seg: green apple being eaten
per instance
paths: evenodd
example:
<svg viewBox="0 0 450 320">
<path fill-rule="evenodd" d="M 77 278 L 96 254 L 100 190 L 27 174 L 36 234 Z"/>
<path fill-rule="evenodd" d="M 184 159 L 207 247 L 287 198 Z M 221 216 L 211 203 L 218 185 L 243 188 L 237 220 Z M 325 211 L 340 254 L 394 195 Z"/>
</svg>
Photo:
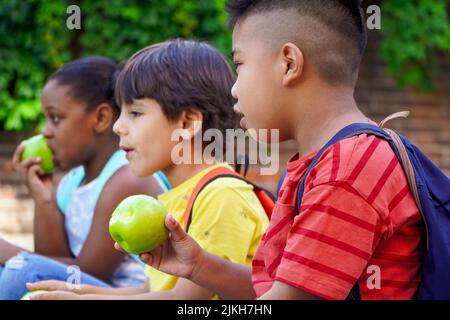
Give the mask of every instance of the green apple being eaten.
<svg viewBox="0 0 450 320">
<path fill-rule="evenodd" d="M 161 202 L 154 198 L 146 195 L 134 195 L 123 200 L 114 211 L 109 223 L 109 231 L 113 239 L 128 253 L 137 254 L 150 251 L 161 245 L 168 238 L 168 231 L 165 225 L 165 218 L 167 214 L 167 210 Z"/>
<path fill-rule="evenodd" d="M 40 163 L 42 168 L 46 174 L 53 172 L 55 167 L 53 160 L 53 156 L 52 152 L 47 143 L 43 135 L 40 134 L 23 141 L 24 148 L 21 160 L 26 160 L 33 157 L 37 157 L 41 159 Z"/>
<path fill-rule="evenodd" d="M 47 292 L 46 290 L 34 290 L 36 291 L 32 291 L 25 294 L 20 300 L 30 300 L 30 297 L 35 295 Z"/>
</svg>

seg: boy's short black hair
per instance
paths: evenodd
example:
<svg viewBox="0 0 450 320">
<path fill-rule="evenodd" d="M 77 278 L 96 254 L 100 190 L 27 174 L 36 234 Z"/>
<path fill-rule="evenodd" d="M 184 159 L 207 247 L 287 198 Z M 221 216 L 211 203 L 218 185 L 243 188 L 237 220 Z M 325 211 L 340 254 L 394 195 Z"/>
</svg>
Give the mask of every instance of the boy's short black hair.
<svg viewBox="0 0 450 320">
<path fill-rule="evenodd" d="M 210 45 L 204 42 L 176 39 L 146 47 L 137 52 L 127 61 L 116 82 L 116 100 L 119 105 L 132 104 L 135 100 L 145 98 L 155 99 L 161 106 L 164 114 L 170 120 L 177 120 L 183 111 L 198 110 L 203 114 L 202 130 L 206 130 L 211 128 L 218 129 L 224 132 L 228 128 L 235 128 L 237 124 L 237 117 L 233 110 L 234 100 L 230 92 L 234 82 L 234 74 L 226 58 Z"/>
<path fill-rule="evenodd" d="M 284 12 L 294 12 L 298 14 L 296 21 L 267 21 L 272 29 L 279 29 L 277 35 L 288 33 L 286 39 L 298 37 L 299 41 L 298 46 L 306 53 L 317 68 L 324 79 L 331 83 L 348 83 L 355 84 L 359 65 L 366 46 L 367 36 L 361 4 L 362 0 L 229 0 L 228 5 L 230 26 L 234 27 L 249 16 L 268 13 L 278 10 L 287 10 Z M 290 28 L 281 29 L 288 24 Z M 293 23 L 297 24 L 292 28 Z M 311 21 L 315 22 L 313 26 Z"/>
<path fill-rule="evenodd" d="M 114 112 L 118 115 L 120 110 L 117 105 L 114 98 L 114 82 L 120 67 L 111 59 L 104 57 L 93 56 L 95 57 L 89 57 L 81 58 L 67 63 L 57 70 L 49 77 L 48 81 L 53 80 L 57 81 L 61 85 L 66 85 L 70 86 L 70 93 L 73 97 L 81 102 L 85 103 L 87 112 L 93 110 L 102 103 L 107 103 L 113 107 Z"/>
</svg>

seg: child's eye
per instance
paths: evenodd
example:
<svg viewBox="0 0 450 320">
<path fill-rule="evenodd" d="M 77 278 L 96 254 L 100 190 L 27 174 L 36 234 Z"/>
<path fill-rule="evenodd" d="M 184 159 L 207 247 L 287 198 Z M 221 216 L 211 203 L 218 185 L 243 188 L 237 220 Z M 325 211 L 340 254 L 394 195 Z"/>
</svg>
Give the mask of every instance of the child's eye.
<svg viewBox="0 0 450 320">
<path fill-rule="evenodd" d="M 59 116 L 51 115 L 49 117 L 51 122 L 56 125 L 57 124 L 60 122 L 61 118 Z"/>
<path fill-rule="evenodd" d="M 128 113 L 132 116 L 130 117 L 136 118 L 140 116 L 141 115 L 143 114 L 138 112 L 133 111 Z"/>
</svg>

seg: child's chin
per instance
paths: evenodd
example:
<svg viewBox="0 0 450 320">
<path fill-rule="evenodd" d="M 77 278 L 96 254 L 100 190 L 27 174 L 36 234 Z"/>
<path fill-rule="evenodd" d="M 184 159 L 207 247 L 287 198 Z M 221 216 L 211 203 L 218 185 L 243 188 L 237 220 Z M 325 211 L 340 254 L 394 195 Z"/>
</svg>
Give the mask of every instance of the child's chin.
<svg viewBox="0 0 450 320">
<path fill-rule="evenodd" d="M 135 164 L 134 165 L 131 161 L 130 163 L 130 168 L 132 172 L 135 176 L 142 177 L 143 177 L 147 176 L 146 172 L 141 168 Z"/>
</svg>

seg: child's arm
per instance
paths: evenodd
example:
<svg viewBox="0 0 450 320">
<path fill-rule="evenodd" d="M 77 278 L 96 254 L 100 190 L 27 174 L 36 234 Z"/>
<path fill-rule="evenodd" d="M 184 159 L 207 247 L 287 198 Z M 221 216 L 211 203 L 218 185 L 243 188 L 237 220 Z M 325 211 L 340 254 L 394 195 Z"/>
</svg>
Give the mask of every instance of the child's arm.
<svg viewBox="0 0 450 320">
<path fill-rule="evenodd" d="M 26 185 L 34 201 L 35 206 L 34 213 L 34 242 L 35 252 L 44 255 L 48 255 L 67 257 L 71 256 L 64 229 L 64 218 L 55 208 L 54 190 L 51 176 L 44 175 L 38 159 L 31 158 L 24 161 L 20 160 L 24 148 L 21 143 L 16 150 L 12 161 L 16 170 L 20 175 L 23 181 Z"/>
<path fill-rule="evenodd" d="M 170 290 L 154 292 L 150 292 L 128 295 L 130 294 L 117 295 L 95 294 L 78 294 L 59 291 L 46 293 L 36 296 L 36 300 L 73 300 L 71 299 L 78 300 L 202 300 L 211 299 L 214 294 L 206 289 L 201 287 L 186 279 L 179 279 L 174 289 Z"/>
<path fill-rule="evenodd" d="M 5 264 L 8 260 L 22 251 L 24 251 L 25 250 L 21 248 L 10 243 L 5 240 L 0 238 L 0 265 Z"/>
<path fill-rule="evenodd" d="M 56 205 L 56 193 L 53 199 L 50 203 L 38 204 L 35 200 L 34 227 L 34 251 L 39 254 L 47 256 L 56 256 L 71 259 L 73 258 L 68 243 L 64 225 L 64 215 L 59 210 Z"/>
<path fill-rule="evenodd" d="M 268 290 L 264 295 L 259 298 L 261 300 L 319 300 L 320 298 L 307 292 L 279 281 L 275 281 L 271 289 Z"/>
</svg>

